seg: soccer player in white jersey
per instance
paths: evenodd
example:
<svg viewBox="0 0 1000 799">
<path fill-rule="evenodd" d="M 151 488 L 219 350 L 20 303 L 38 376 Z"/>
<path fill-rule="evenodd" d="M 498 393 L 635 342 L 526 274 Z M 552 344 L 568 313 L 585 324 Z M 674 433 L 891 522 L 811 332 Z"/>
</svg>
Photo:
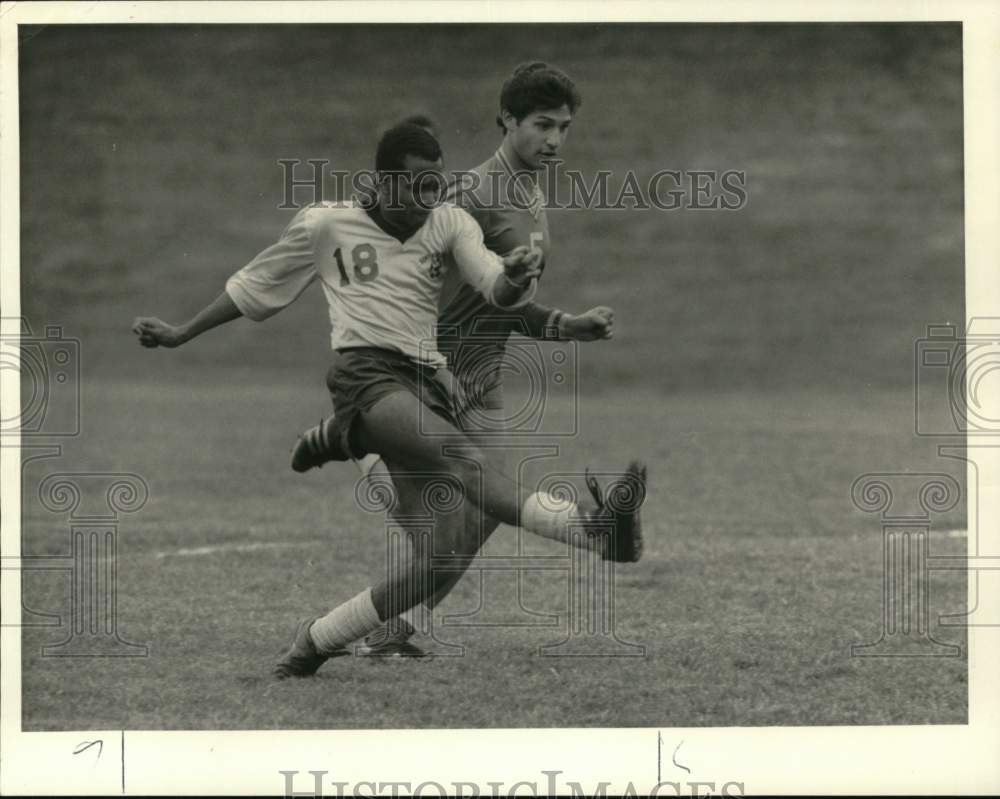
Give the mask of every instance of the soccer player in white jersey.
<svg viewBox="0 0 1000 799">
<path fill-rule="evenodd" d="M 467 209 L 483 230 L 486 247 L 502 256 L 525 244 L 541 249 L 543 269 L 550 253 L 549 227 L 538 178 L 547 163 L 558 156 L 582 99 L 573 81 L 562 70 L 541 61 L 519 65 L 501 88 L 497 121 L 504 137 L 494 155 L 470 171 L 466 184 L 452 184 L 449 199 Z M 494 307 L 467 285 L 455 280 L 452 272 L 443 291 L 438 344 L 469 401 L 459 421 L 469 438 L 491 444 L 486 451 L 503 467 L 504 453 L 496 447 L 503 432 L 492 419 L 505 418 L 502 376 L 504 353 L 508 336 L 515 332 L 541 339 L 573 339 L 588 342 L 612 337 L 614 313 L 604 305 L 575 316 L 533 301 L 515 309 Z M 419 656 L 422 652 L 409 641 L 417 627 L 427 631 L 427 616 L 459 580 L 480 546 L 497 528 L 500 522 L 492 517 L 480 518 L 479 509 L 468 505 L 466 519 L 451 517 L 440 520 L 434 532 L 437 551 L 448 554 L 448 570 L 441 580 L 441 587 L 427 602 L 367 637 L 362 654 Z M 372 469 L 377 456 L 343 450 L 338 418 L 330 417 L 304 433 L 293 450 L 292 468 L 301 472 L 330 461 L 356 457 L 362 472 Z M 434 131 L 434 123 L 428 116 L 416 115 L 406 119 Z M 408 485 L 396 485 L 398 491 L 409 491 Z M 639 559 L 636 551 L 627 560 Z M 470 537 L 468 530 L 480 532 Z"/>
<path fill-rule="evenodd" d="M 602 527 L 610 536 L 594 535 L 595 544 L 614 553 L 633 551 L 639 531 L 639 508 L 645 493 L 644 474 L 636 463 L 610 490 L 607 502 L 587 507 L 528 490 L 487 460 L 481 449 L 455 427 L 453 378 L 432 342 L 444 273 L 444 255 L 449 255 L 465 281 L 492 303 L 505 308 L 523 300 L 539 273 L 537 252 L 522 246 L 503 259 L 485 249 L 480 228 L 465 211 L 446 203 L 427 209 L 441 191 L 442 154 L 435 138 L 419 125 L 403 124 L 390 129 L 380 140 L 376 155 L 377 202 L 368 208 L 315 206 L 300 211 L 279 240 L 229 279 L 224 294 L 183 325 L 175 326 L 154 317 L 138 317 L 132 327 L 144 347 L 177 346 L 214 327 L 244 315 L 261 321 L 291 303 L 315 280 L 321 281 L 334 325 L 332 344 L 339 356 L 327 380 L 338 417 L 345 421 L 344 438 L 355 437 L 360 447 L 381 455 L 391 473 L 411 478 L 415 471 L 451 476 L 460 485 L 464 498 L 497 519 L 560 541 L 570 541 L 575 530 Z M 349 653 L 348 646 L 429 597 L 435 588 L 430 551 L 417 547 L 409 564 L 322 616 L 306 618 L 298 624 L 291 646 L 273 671 L 278 678 L 310 676 L 329 658 Z M 446 455 L 440 443 L 447 436 L 457 457 Z M 399 497 L 405 514 L 409 497 Z"/>
</svg>

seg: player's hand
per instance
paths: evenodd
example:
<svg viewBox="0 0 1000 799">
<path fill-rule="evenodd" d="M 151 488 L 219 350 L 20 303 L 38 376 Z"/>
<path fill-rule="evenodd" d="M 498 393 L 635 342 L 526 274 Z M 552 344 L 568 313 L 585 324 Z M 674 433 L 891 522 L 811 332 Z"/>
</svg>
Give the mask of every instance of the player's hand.
<svg viewBox="0 0 1000 799">
<path fill-rule="evenodd" d="M 597 306 L 577 316 L 567 316 L 562 322 L 564 334 L 566 338 L 578 341 L 593 341 L 613 338 L 614 311 L 610 308 L 605 306 Z"/>
<path fill-rule="evenodd" d="M 504 273 L 508 281 L 519 287 L 526 287 L 532 279 L 539 277 L 541 273 L 542 250 L 535 248 L 531 248 L 521 245 L 509 253 L 503 260 Z"/>
<path fill-rule="evenodd" d="M 133 323 L 132 332 L 137 335 L 142 346 L 152 348 L 161 346 L 169 348 L 173 348 L 182 345 L 186 340 L 182 330 L 179 326 L 172 325 L 154 317 L 138 317 Z"/>
</svg>

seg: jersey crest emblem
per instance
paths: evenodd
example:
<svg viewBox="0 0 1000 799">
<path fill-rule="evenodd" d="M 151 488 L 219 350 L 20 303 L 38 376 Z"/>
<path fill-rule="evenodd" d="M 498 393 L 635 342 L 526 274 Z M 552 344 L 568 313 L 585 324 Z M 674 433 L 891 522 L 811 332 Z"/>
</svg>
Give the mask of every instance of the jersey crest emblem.
<svg viewBox="0 0 1000 799">
<path fill-rule="evenodd" d="M 431 253 L 423 255 L 420 259 L 421 264 L 430 263 L 429 276 L 435 279 L 441 276 L 444 268 L 444 260 L 441 254 L 437 253 Z"/>
</svg>

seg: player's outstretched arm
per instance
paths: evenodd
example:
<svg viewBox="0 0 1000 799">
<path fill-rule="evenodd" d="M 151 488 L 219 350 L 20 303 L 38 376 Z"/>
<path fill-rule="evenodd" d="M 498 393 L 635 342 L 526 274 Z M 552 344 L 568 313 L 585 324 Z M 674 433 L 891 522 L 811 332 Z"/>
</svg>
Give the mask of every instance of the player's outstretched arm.
<svg viewBox="0 0 1000 799">
<path fill-rule="evenodd" d="M 154 317 L 140 317 L 135 320 L 132 329 L 144 347 L 177 347 L 213 328 L 244 316 L 256 321 L 267 319 L 296 300 L 317 277 L 314 248 L 308 215 L 310 208 L 305 208 L 295 216 L 278 241 L 261 252 L 249 263 L 230 277 L 222 294 L 189 321 L 180 325 L 172 325 Z"/>
<path fill-rule="evenodd" d="M 524 330 L 529 337 L 546 340 L 556 338 L 560 340 L 572 340 L 585 342 L 609 339 L 613 337 L 614 312 L 611 308 L 604 306 L 597 306 L 577 315 L 567 313 L 557 308 L 552 308 L 532 301 L 518 308 L 516 312 L 524 321 Z"/>
<path fill-rule="evenodd" d="M 141 345 L 150 348 L 160 347 L 175 348 L 211 329 L 243 316 L 227 292 L 224 292 L 209 305 L 188 321 L 180 325 L 173 325 L 154 317 L 137 317 L 131 329 L 137 336 Z"/>
<path fill-rule="evenodd" d="M 566 314 L 556 322 L 562 338 L 585 342 L 609 339 L 613 338 L 614 311 L 610 308 L 605 306 L 597 306 L 577 315 Z"/>
</svg>

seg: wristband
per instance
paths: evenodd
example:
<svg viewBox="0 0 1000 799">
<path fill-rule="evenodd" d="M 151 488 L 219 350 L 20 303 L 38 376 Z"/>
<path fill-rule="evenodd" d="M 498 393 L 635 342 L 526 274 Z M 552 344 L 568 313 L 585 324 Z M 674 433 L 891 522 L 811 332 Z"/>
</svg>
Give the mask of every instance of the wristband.
<svg viewBox="0 0 1000 799">
<path fill-rule="evenodd" d="M 552 331 L 555 333 L 554 340 L 561 340 L 564 336 L 564 330 L 563 323 L 566 316 L 565 312 L 558 309 L 552 309 L 544 326 L 546 333 L 546 338 L 550 338 L 548 331 Z"/>
</svg>

